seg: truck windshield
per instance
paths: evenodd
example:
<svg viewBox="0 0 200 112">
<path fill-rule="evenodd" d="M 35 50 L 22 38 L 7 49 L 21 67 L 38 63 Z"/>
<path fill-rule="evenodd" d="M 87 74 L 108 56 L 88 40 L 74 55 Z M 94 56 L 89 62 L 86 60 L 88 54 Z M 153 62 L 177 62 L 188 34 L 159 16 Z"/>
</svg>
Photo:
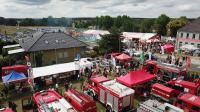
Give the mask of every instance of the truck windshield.
<svg viewBox="0 0 200 112">
<path fill-rule="evenodd" d="M 192 106 L 192 110 L 196 111 L 197 112 L 200 110 L 199 107 L 195 106 Z"/>
<path fill-rule="evenodd" d="M 152 65 L 149 65 L 148 69 L 147 67 L 147 72 L 151 73 L 152 74 L 153 74 L 154 66 L 155 65 L 150 64 Z"/>
</svg>

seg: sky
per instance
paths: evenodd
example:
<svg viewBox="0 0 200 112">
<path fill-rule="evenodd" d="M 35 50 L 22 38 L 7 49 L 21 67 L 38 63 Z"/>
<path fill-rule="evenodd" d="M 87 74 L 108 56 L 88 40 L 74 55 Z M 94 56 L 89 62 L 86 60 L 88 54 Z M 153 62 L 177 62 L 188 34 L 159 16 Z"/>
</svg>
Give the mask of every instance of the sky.
<svg viewBox="0 0 200 112">
<path fill-rule="evenodd" d="M 131 17 L 152 18 L 157 17 L 162 14 L 166 14 L 170 17 L 176 17 L 185 16 L 189 18 L 195 18 L 200 16 L 200 0 L 0 0 L 0 15 L 1 17 L 12 18 L 39 18 L 51 16 L 56 17 L 94 17 L 104 15 L 109 15 L 113 17 L 115 17 L 119 15 L 127 15 Z"/>
</svg>

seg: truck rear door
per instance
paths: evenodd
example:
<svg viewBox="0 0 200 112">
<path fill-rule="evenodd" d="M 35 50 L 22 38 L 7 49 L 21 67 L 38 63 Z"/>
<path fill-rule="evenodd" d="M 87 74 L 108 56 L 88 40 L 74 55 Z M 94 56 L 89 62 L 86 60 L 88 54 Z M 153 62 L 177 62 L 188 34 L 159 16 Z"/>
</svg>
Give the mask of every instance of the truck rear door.
<svg viewBox="0 0 200 112">
<path fill-rule="evenodd" d="M 100 90 L 100 102 L 105 103 L 104 98 L 105 100 L 105 92 L 101 87 Z"/>
<path fill-rule="evenodd" d="M 113 107 L 113 96 L 109 93 L 107 93 L 107 105 L 111 106 L 112 109 Z"/>
<path fill-rule="evenodd" d="M 118 112 L 118 98 L 116 97 L 114 97 L 114 111 L 117 112 Z"/>
<path fill-rule="evenodd" d="M 127 96 L 123 97 L 123 107 L 125 107 L 130 106 L 130 102 L 131 98 L 130 96 Z"/>
</svg>

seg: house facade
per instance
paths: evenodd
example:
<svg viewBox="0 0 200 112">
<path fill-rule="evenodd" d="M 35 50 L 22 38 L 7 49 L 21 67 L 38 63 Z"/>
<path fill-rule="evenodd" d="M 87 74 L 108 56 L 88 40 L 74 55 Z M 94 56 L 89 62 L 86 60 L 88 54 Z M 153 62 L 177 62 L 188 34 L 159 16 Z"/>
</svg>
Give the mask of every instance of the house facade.
<svg viewBox="0 0 200 112">
<path fill-rule="evenodd" d="M 28 37 L 20 40 L 19 43 L 23 49 L 27 52 L 30 58 L 31 65 L 34 67 L 38 67 L 50 65 L 55 64 L 65 63 L 75 61 L 73 60 L 77 57 L 84 57 L 84 53 L 86 49 L 87 46 L 88 45 L 64 33 L 60 32 L 53 33 L 51 32 L 42 33 L 40 32 L 35 33 L 32 37 Z"/>
<path fill-rule="evenodd" d="M 200 18 L 197 18 L 197 19 L 188 24 L 181 28 L 177 31 L 176 42 L 176 49 L 179 49 L 181 46 L 186 45 L 188 44 L 193 45 L 198 48 L 200 48 Z"/>
</svg>

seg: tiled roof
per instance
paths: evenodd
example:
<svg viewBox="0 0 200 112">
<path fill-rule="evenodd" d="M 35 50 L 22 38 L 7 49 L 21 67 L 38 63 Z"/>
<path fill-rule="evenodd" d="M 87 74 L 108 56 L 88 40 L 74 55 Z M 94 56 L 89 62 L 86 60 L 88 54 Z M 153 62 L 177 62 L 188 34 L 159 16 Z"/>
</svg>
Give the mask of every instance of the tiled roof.
<svg viewBox="0 0 200 112">
<path fill-rule="evenodd" d="M 85 47 L 88 45 L 84 43 L 66 34 L 61 32 L 52 33 L 46 33 L 38 32 L 34 34 L 33 35 L 33 36 L 21 39 L 19 42 L 19 43 L 24 50 L 25 48 L 25 51 L 35 51 L 48 50 L 55 49 L 68 48 L 81 47 Z"/>
<path fill-rule="evenodd" d="M 186 25 L 178 30 L 179 32 L 183 32 L 196 33 L 200 33 L 200 17 L 190 23 Z"/>
</svg>

